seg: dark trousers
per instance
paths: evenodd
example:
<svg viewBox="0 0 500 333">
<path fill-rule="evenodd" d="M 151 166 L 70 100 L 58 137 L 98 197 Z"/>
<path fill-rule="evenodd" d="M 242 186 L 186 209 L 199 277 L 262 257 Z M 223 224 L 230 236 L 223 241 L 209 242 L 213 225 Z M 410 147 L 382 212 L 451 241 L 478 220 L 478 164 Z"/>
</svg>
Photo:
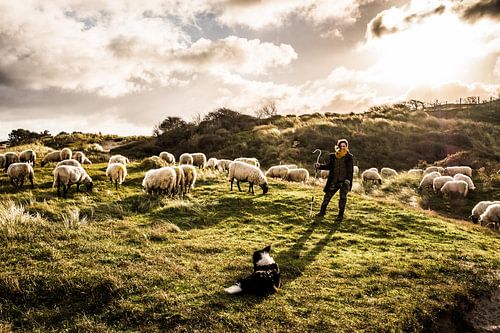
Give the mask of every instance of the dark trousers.
<svg viewBox="0 0 500 333">
<path fill-rule="evenodd" d="M 324 215 L 326 213 L 326 209 L 331 199 L 335 194 L 336 192 L 340 190 L 339 207 L 339 215 L 343 215 L 347 201 L 347 197 L 349 190 L 348 186 L 343 182 L 332 183 L 326 191 L 321 205 L 321 209 L 320 214 Z"/>
</svg>

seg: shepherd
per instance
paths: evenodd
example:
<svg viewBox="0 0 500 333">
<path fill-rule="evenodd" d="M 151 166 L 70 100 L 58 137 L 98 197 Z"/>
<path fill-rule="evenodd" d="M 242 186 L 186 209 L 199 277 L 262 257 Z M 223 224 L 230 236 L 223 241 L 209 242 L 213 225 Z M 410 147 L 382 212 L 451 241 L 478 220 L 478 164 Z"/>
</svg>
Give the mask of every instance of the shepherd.
<svg viewBox="0 0 500 333">
<path fill-rule="evenodd" d="M 353 168 L 354 164 L 353 159 L 353 155 L 349 152 L 348 145 L 348 141 L 345 139 L 339 139 L 335 148 L 335 153 L 329 154 L 329 161 L 325 164 L 321 164 L 317 162 L 314 165 L 317 170 L 330 170 L 324 190 L 325 194 L 321 206 L 320 212 L 315 217 L 321 217 L 325 216 L 327 207 L 331 199 L 336 192 L 340 190 L 339 209 L 338 215 L 335 220 L 337 222 L 341 222 L 343 219 L 347 201 L 348 192 L 352 189 L 353 175 Z"/>
</svg>

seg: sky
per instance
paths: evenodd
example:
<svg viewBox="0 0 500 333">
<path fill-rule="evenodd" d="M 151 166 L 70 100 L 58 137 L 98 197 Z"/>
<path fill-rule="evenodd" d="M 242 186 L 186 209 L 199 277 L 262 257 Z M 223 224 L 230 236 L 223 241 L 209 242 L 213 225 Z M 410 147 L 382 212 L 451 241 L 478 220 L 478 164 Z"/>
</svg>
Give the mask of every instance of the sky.
<svg viewBox="0 0 500 333">
<path fill-rule="evenodd" d="M 38 132 L 48 130 L 53 134 L 76 131 L 125 135 L 151 135 L 154 126 L 170 115 L 190 121 L 222 107 L 252 115 L 266 104 L 275 103 L 279 115 L 321 112 L 365 112 L 372 106 L 414 99 L 431 102 L 436 100 L 454 102 L 461 97 L 478 96 L 483 99 L 500 97 L 500 0 L 406 0 L 161 0 L 136 1 L 132 0 L 24 0 L 0 2 L 0 140 L 5 140 L 13 129 L 22 128 Z"/>
</svg>

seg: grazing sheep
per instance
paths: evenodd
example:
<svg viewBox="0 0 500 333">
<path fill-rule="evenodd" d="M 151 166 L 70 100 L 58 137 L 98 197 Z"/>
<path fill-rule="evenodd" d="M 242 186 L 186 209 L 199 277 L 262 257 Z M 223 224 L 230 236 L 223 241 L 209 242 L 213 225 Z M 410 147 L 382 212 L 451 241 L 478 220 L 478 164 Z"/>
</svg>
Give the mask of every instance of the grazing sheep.
<svg viewBox="0 0 500 333">
<path fill-rule="evenodd" d="M 34 167 L 36 160 L 36 153 L 34 150 L 28 149 L 30 150 L 25 150 L 20 153 L 19 156 L 19 160 L 20 162 L 24 162 L 31 163 Z"/>
<path fill-rule="evenodd" d="M 266 177 L 277 178 L 285 179 L 287 174 L 289 170 L 288 166 L 278 165 L 276 166 L 272 166 L 266 171 L 265 175 Z"/>
<path fill-rule="evenodd" d="M 500 226 L 500 203 L 496 203 L 489 205 L 484 212 L 480 215 L 479 219 L 479 223 L 482 225 L 488 226 L 489 224 L 493 224 L 493 226 L 499 228 Z"/>
<path fill-rule="evenodd" d="M 454 175 L 459 173 L 472 177 L 472 168 L 468 166 L 454 166 L 450 167 L 446 167 L 445 172 L 447 175 L 454 176 Z"/>
<path fill-rule="evenodd" d="M 449 181 L 444 184 L 441 188 L 440 192 L 444 195 L 448 195 L 450 199 L 460 198 L 464 198 L 467 196 L 468 192 L 468 186 L 466 182 L 461 180 L 452 180 L 454 181 Z"/>
<path fill-rule="evenodd" d="M 113 185 L 113 181 L 115 185 L 115 189 L 118 190 L 118 184 L 122 184 L 125 179 L 127 175 L 127 170 L 125 165 L 121 163 L 110 163 L 112 164 L 108 164 L 106 171 L 106 175 L 110 180 Z"/>
<path fill-rule="evenodd" d="M 237 158 L 233 161 L 238 161 L 246 163 L 250 165 L 256 166 L 258 169 L 260 166 L 260 164 L 257 158 L 253 158 L 242 157 L 238 158 Z"/>
<path fill-rule="evenodd" d="M 454 180 L 462 180 L 466 182 L 467 182 L 469 191 L 470 190 L 473 191 L 475 190 L 475 186 L 472 180 L 469 176 L 460 173 L 456 174 L 453 177 Z"/>
<path fill-rule="evenodd" d="M 51 162 L 58 162 L 62 160 L 61 157 L 61 151 L 59 150 L 55 150 L 57 151 L 53 151 L 46 154 L 42 160 L 41 165 L 42 167 Z"/>
<path fill-rule="evenodd" d="M 120 163 L 126 165 L 130 163 L 129 159 L 122 155 L 119 154 L 111 156 L 108 162 L 108 164 L 115 163 Z"/>
<path fill-rule="evenodd" d="M 174 194 L 179 194 L 181 197 L 185 195 L 184 190 L 185 190 L 184 186 L 185 180 L 185 176 L 182 167 L 178 166 L 172 166 L 176 173 L 176 182 L 174 188 Z"/>
<path fill-rule="evenodd" d="M 25 177 L 30 181 L 32 190 L 34 187 L 33 181 L 34 175 L 34 171 L 32 166 L 28 163 L 13 163 L 8 167 L 7 171 L 7 175 L 10 179 L 12 184 L 17 188 L 21 189 L 24 183 Z"/>
<path fill-rule="evenodd" d="M 147 171 L 143 180 L 142 185 L 145 191 L 149 194 L 157 193 L 169 195 L 172 195 L 174 188 L 176 184 L 176 171 L 171 167 L 166 166 L 159 169 L 154 169 Z"/>
<path fill-rule="evenodd" d="M 61 161 L 56 164 L 56 167 L 63 165 L 65 165 L 79 167 L 81 168 L 83 166 L 77 160 L 73 159 L 69 159 Z"/>
<path fill-rule="evenodd" d="M 193 165 L 199 167 L 197 168 L 204 169 L 206 166 L 207 162 L 207 158 L 205 154 L 203 153 L 191 153 L 190 155 L 192 156 L 193 160 Z"/>
<path fill-rule="evenodd" d="M 398 172 L 391 168 L 385 167 L 381 169 L 381 175 L 387 177 L 397 176 L 398 174 Z"/>
<path fill-rule="evenodd" d="M 19 163 L 19 158 L 16 152 L 8 152 L 6 153 L 5 154 L 5 163 L 4 167 L 6 171 L 10 165 L 14 163 Z"/>
<path fill-rule="evenodd" d="M 60 156 L 61 160 L 71 159 L 72 157 L 72 152 L 70 148 L 63 148 L 60 153 L 62 155 Z"/>
<path fill-rule="evenodd" d="M 4 154 L 0 154 L 0 168 L 5 168 L 5 163 L 6 161 L 5 156 Z"/>
<path fill-rule="evenodd" d="M 184 187 L 183 192 L 184 194 L 189 193 L 191 188 L 194 188 L 197 176 L 197 172 L 195 167 L 191 165 L 187 164 L 180 165 L 184 173 Z"/>
<path fill-rule="evenodd" d="M 425 190 L 423 189 L 428 189 L 432 188 L 433 184 L 433 180 L 437 177 L 440 177 L 441 175 L 439 172 L 435 171 L 433 171 L 428 174 L 424 175 L 418 187 L 419 191 Z"/>
<path fill-rule="evenodd" d="M 217 170 L 218 169 L 217 166 L 218 162 L 217 158 L 212 158 L 214 157 L 210 158 L 209 158 L 206 164 L 206 167 L 213 170 Z"/>
<path fill-rule="evenodd" d="M 433 172 L 439 172 L 440 174 L 444 174 L 444 170 L 446 170 L 442 167 L 434 166 L 428 166 L 424 171 L 424 175 Z"/>
<path fill-rule="evenodd" d="M 161 158 L 166 162 L 169 164 L 175 164 L 175 156 L 172 154 L 164 151 L 160 153 L 159 156 Z"/>
<path fill-rule="evenodd" d="M 481 215 L 486 211 L 487 207 L 495 203 L 500 204 L 500 201 L 479 201 L 474 207 L 471 212 L 471 214 L 469 218 L 473 221 L 472 222 L 476 223 L 478 222 Z"/>
<path fill-rule="evenodd" d="M 454 180 L 453 177 L 449 176 L 439 176 L 435 178 L 434 177 L 432 184 L 433 189 L 435 193 L 440 193 L 440 190 L 442 187 L 446 182 Z"/>
<path fill-rule="evenodd" d="M 309 177 L 309 173 L 307 169 L 301 168 L 297 168 L 299 169 L 289 169 L 285 179 L 288 181 L 305 183 L 308 181 Z"/>
<path fill-rule="evenodd" d="M 59 198 L 61 196 L 60 191 L 61 184 L 63 188 L 63 195 L 65 199 L 67 197 L 67 193 L 69 189 L 72 184 L 76 184 L 77 192 L 79 192 L 79 188 L 80 184 L 84 184 L 88 191 L 92 191 L 93 183 L 91 178 L 83 168 L 69 165 L 60 165 L 55 168 L 53 172 L 53 177 L 54 179 L 52 187 L 53 189 L 57 184 L 57 194 Z"/>
<path fill-rule="evenodd" d="M 217 169 L 222 172 L 225 171 L 229 171 L 229 165 L 233 162 L 232 160 L 224 159 L 219 159 L 217 162 Z"/>
<path fill-rule="evenodd" d="M 330 170 L 320 170 L 320 177 L 326 179 L 328 178 Z"/>
<path fill-rule="evenodd" d="M 179 164 L 182 164 L 193 165 L 193 157 L 188 153 L 184 153 L 180 155 L 179 160 Z"/>
<path fill-rule="evenodd" d="M 83 152 L 79 151 L 78 151 L 74 153 L 73 158 L 82 164 L 92 164 L 92 163 L 86 156 Z"/>
<path fill-rule="evenodd" d="M 424 170 L 416 168 L 414 168 L 409 170 L 408 171 L 408 175 L 415 176 L 419 176 L 423 175 L 424 171 Z"/>
<path fill-rule="evenodd" d="M 378 172 L 374 170 L 376 170 L 376 168 L 374 168 L 366 170 L 362 173 L 362 177 L 363 183 L 370 181 L 373 183 L 373 182 L 377 182 L 378 184 L 382 184 L 382 178 Z"/>
<path fill-rule="evenodd" d="M 280 166 L 284 166 L 288 168 L 289 169 L 296 169 L 299 167 L 295 164 L 285 164 L 287 165 L 282 165 Z"/>
<path fill-rule="evenodd" d="M 366 170 L 373 171 L 379 173 L 378 169 L 374 167 L 368 169 Z"/>
<path fill-rule="evenodd" d="M 239 182 L 249 182 L 249 192 L 254 193 L 253 185 L 258 184 L 262 189 L 264 194 L 268 193 L 268 188 L 267 179 L 263 172 L 257 167 L 249 164 L 242 161 L 235 161 L 230 164 L 228 180 L 231 182 L 231 190 L 232 192 L 234 178 L 237 182 L 238 190 L 241 191 Z"/>
</svg>

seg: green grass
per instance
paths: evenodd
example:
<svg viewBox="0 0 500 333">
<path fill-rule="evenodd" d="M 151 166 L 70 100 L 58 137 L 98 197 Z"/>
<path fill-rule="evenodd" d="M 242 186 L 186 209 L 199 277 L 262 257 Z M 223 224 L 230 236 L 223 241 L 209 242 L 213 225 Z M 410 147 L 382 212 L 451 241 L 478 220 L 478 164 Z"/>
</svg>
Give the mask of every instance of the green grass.
<svg viewBox="0 0 500 333">
<path fill-rule="evenodd" d="M 8 331 L 44 331 L 97 332 L 131 331 L 282 332 L 419 332 L 431 327 L 441 313 L 452 311 L 498 285 L 500 236 L 493 231 L 462 221 L 439 217 L 397 202 L 355 193 L 350 194 L 345 221 L 333 224 L 337 206 L 335 197 L 324 221 L 309 219 L 311 197 L 317 212 L 322 196 L 321 188 L 271 181 L 269 195 L 230 192 L 224 177 L 200 176 L 192 193 L 184 200 L 142 194 L 140 184 L 144 173 L 135 162 L 128 168 L 129 176 L 118 192 L 105 178 L 105 163 L 88 167 L 95 185 L 93 193 L 75 193 L 72 188 L 66 200 L 57 197 L 51 183 L 51 167 L 36 167 L 35 190 L 15 191 L 3 173 L 0 177 L 0 243 L 0 329 Z M 226 295 L 223 289 L 251 272 L 251 256 L 254 250 L 272 244 L 272 255 L 281 267 L 283 286 L 279 293 L 265 298 Z"/>
</svg>

